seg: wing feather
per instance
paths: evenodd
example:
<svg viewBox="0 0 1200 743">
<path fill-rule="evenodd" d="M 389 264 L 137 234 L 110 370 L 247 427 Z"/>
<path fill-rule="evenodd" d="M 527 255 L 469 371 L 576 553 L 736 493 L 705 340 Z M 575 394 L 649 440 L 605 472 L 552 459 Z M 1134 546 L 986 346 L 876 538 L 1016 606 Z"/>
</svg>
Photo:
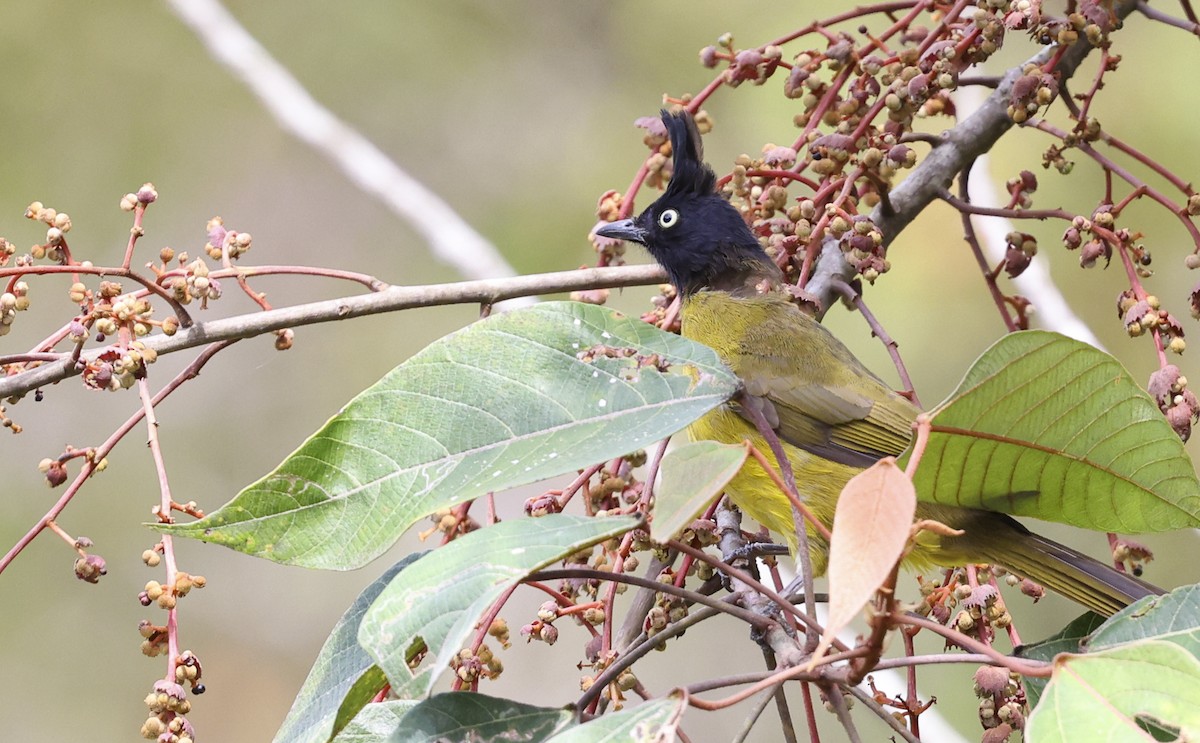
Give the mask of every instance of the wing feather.
<svg viewBox="0 0 1200 743">
<path fill-rule="evenodd" d="M 760 398 L 773 410 L 768 419 L 777 423 L 780 439 L 818 455 L 847 464 L 864 467 L 881 457 L 899 455 L 908 447 L 918 409 L 868 370 L 830 332 L 781 296 L 737 297 L 724 292 L 707 291 L 688 298 L 684 313 L 684 334 L 714 347 L 742 380 L 747 394 Z M 732 328 L 743 330 L 736 341 L 722 340 Z"/>
</svg>

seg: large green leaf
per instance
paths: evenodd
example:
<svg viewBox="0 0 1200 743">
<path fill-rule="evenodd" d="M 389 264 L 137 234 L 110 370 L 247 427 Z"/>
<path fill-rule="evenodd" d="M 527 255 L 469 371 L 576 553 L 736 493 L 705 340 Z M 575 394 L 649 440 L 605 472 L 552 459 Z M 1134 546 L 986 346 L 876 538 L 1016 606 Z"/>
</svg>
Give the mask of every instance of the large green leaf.
<svg viewBox="0 0 1200 743">
<path fill-rule="evenodd" d="M 368 608 L 395 576 L 425 553 L 418 553 L 407 557 L 391 567 L 362 591 L 332 630 L 311 669 L 285 720 L 274 738 L 275 743 L 316 743 L 326 741 L 337 731 L 335 720 L 347 694 L 374 664 L 373 660 L 359 645 L 357 640 L 359 625 Z M 366 693 L 364 704 L 382 687 L 386 680 L 380 675 L 380 683 Z"/>
<path fill-rule="evenodd" d="M 1200 659 L 1200 585 L 1190 585 L 1178 588 L 1162 596 L 1149 596 L 1135 602 L 1107 619 L 1091 612 L 1083 614 L 1055 635 L 1045 640 L 1018 648 L 1015 655 L 1049 662 L 1061 653 L 1077 654 L 1101 651 L 1147 640 L 1173 642 Z M 1046 685 L 1045 679 L 1026 678 L 1025 685 L 1030 706 L 1035 708 Z"/>
<path fill-rule="evenodd" d="M 1133 532 L 1157 531 L 1200 525 L 1200 482 L 1181 442 L 1153 402 L 1115 358 L 1079 341 L 1045 331 L 1025 331 L 1004 336 L 978 359 L 954 394 L 933 412 L 935 428 L 914 479 L 923 500 L 1041 518 L 1097 530 Z"/>
<path fill-rule="evenodd" d="M 599 306 L 556 301 L 491 317 L 435 342 L 358 396 L 275 470 L 208 517 L 189 524 L 155 527 L 164 531 L 216 543 L 284 563 L 331 569 L 357 568 L 382 553 L 412 524 L 429 514 L 493 491 L 533 482 L 632 451 L 674 433 L 733 394 L 738 382 L 709 348 Z"/>
<path fill-rule="evenodd" d="M 1050 662 L 1058 655 L 1062 653 L 1078 654 L 1084 652 L 1084 643 L 1094 630 L 1103 624 L 1105 618 L 1093 612 L 1086 612 L 1075 619 L 1054 635 L 1039 642 L 1023 645 L 1016 649 L 1014 654 L 1020 657 Z M 1026 677 L 1023 682 L 1030 708 L 1035 708 L 1048 682 L 1045 678 Z"/>
<path fill-rule="evenodd" d="M 419 703 L 414 700 L 389 700 L 366 705 L 337 735 L 331 743 L 382 743 L 388 741 L 407 715 Z"/>
<path fill-rule="evenodd" d="M 546 743 L 623 743 L 627 741 L 641 743 L 658 743 L 662 741 L 673 741 L 677 739 L 676 732 L 687 704 L 685 695 L 677 690 L 664 697 L 649 700 L 630 709 L 604 714 L 584 724 L 567 729 L 549 738 Z"/>
<path fill-rule="evenodd" d="M 482 741 L 518 741 L 522 743 L 537 743 L 548 740 L 553 734 L 574 724 L 574 714 L 568 710 L 537 707 L 476 693 L 460 692 L 439 694 L 421 702 L 407 714 L 388 740 L 392 743 L 478 743 Z"/>
<path fill-rule="evenodd" d="M 638 522 L 632 517 L 591 518 L 552 513 L 539 519 L 520 519 L 498 523 L 460 537 L 400 573 L 369 609 L 361 622 L 358 639 L 388 676 L 394 694 L 401 698 L 419 698 L 426 695 L 439 675 L 447 670 L 451 657 L 460 651 L 484 612 L 502 593 L 532 572 L 594 544 L 633 528 Z M 419 643 L 429 650 L 420 666 L 412 669 L 410 648 Z"/>
<path fill-rule="evenodd" d="M 1088 655 L 1058 657 L 1051 682 L 1028 720 L 1025 739 L 1031 743 L 1093 743 L 1098 740 L 1110 743 L 1154 740 L 1149 730 L 1178 729 L 1187 740 L 1200 739 L 1200 661 L 1176 644 L 1159 641 L 1143 641 Z"/>
<path fill-rule="evenodd" d="M 474 693 L 449 693 L 437 695 L 420 703 L 408 713 L 390 738 L 388 743 L 475 743 L 479 741 L 519 741 L 523 743 L 617 743 L 621 741 L 675 741 L 675 733 L 687 703 L 682 694 L 676 692 L 663 698 L 649 700 L 629 709 L 604 714 L 582 725 L 575 723 L 575 715 L 569 711 L 532 706 Z"/>
<path fill-rule="evenodd" d="M 1140 600 L 1114 615 L 1088 639 L 1084 646 L 1090 652 L 1111 648 L 1127 643 L 1143 640 L 1160 640 L 1177 644 L 1193 655 L 1200 658 L 1200 585 L 1188 585 L 1173 590 L 1166 595 L 1149 597 Z"/>
</svg>

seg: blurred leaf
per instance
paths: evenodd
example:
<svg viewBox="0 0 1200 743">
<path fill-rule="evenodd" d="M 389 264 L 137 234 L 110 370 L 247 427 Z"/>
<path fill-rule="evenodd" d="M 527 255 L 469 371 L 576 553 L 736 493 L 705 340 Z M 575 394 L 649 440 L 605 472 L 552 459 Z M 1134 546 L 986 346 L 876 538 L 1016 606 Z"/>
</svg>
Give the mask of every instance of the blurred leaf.
<svg viewBox="0 0 1200 743">
<path fill-rule="evenodd" d="M 1094 612 L 1086 612 L 1075 619 L 1054 635 L 1039 642 L 1020 646 L 1013 653 L 1019 657 L 1050 662 L 1060 653 L 1078 654 L 1083 652 L 1083 643 L 1093 631 L 1105 622 L 1105 618 Z M 1023 680 L 1029 706 L 1032 710 L 1036 705 L 1047 683 L 1047 679 L 1027 677 Z"/>
<path fill-rule="evenodd" d="M 673 537 L 694 520 L 738 472 L 748 456 L 746 447 L 739 444 L 723 444 L 708 440 L 692 442 L 678 446 L 664 456 L 660 465 L 660 479 L 654 490 L 654 518 L 651 524 L 651 539 L 661 542 Z"/>
<path fill-rule="evenodd" d="M 1048 743 L 1145 741 L 1153 739 L 1143 725 L 1156 729 L 1177 728 L 1188 741 L 1200 738 L 1200 661 L 1175 644 L 1161 641 L 1143 641 L 1088 655 L 1060 656 L 1040 702 L 1028 719 L 1025 738 L 1032 743 Z M 1147 722 L 1139 725 L 1139 717 Z"/>
<path fill-rule="evenodd" d="M 420 698 L 427 694 L 439 675 L 447 670 L 450 658 L 461 650 L 483 613 L 505 591 L 532 572 L 634 527 L 639 521 L 631 517 L 593 518 L 553 514 L 536 519 L 525 518 L 502 522 L 461 536 L 405 570 L 384 590 L 362 619 L 358 637 L 361 644 L 387 673 L 394 694 L 401 698 Z M 421 665 L 414 669 L 409 666 L 411 646 L 421 642 L 429 650 Z"/>
<path fill-rule="evenodd" d="M 675 691 L 662 698 L 646 701 L 631 709 L 605 714 L 584 724 L 573 727 L 549 738 L 547 743 L 615 743 L 627 741 L 642 743 L 665 743 L 676 740 L 676 732 L 683 714 L 687 707 L 686 698 L 681 692 Z"/>
<path fill-rule="evenodd" d="M 274 738 L 275 743 L 301 743 L 326 741 L 341 728 L 335 721 L 348 693 L 375 663 L 358 642 L 359 624 L 370 605 L 397 574 L 412 564 L 425 553 L 419 553 L 408 556 L 391 567 L 363 590 L 335 625 L 316 659 L 289 712 Z M 386 680 L 380 673 L 373 691 L 369 688 L 357 697 L 365 696 L 349 714 L 350 718 L 379 691 Z"/>
<path fill-rule="evenodd" d="M 812 658 L 817 659 L 842 629 L 854 619 L 893 570 L 900 558 L 910 535 L 916 506 L 916 494 L 912 483 L 891 457 L 886 457 L 854 476 L 842 489 L 834 516 L 828 570 L 830 600 L 827 620 L 820 644 Z"/>
<path fill-rule="evenodd" d="M 548 740 L 556 732 L 574 724 L 574 714 L 568 710 L 537 707 L 476 693 L 459 692 L 438 694 L 417 704 L 405 717 L 389 739 L 394 743 L 476 743 L 480 741 L 519 741 L 523 743 L 535 743 Z"/>
<path fill-rule="evenodd" d="M 1177 644 L 1194 656 L 1200 657 L 1200 585 L 1190 585 L 1178 588 L 1164 595 L 1147 597 L 1136 602 L 1114 615 L 1095 632 L 1085 644 L 1086 651 L 1092 652 L 1142 640 L 1161 640 Z"/>
<path fill-rule="evenodd" d="M 202 520 L 183 525 L 153 526 L 161 531 L 217 543 L 278 562 L 328 569 L 358 568 L 383 552 L 411 525 L 428 514 L 494 491 L 534 482 L 638 449 L 677 431 L 735 393 L 738 382 L 711 349 L 603 307 L 571 302 L 553 302 L 490 317 L 435 342 L 358 396 L 269 475 Z"/>
<path fill-rule="evenodd" d="M 413 700 L 389 700 L 366 705 L 334 739 L 332 743 L 376 743 L 389 740 L 409 711 L 419 704 Z"/>
<path fill-rule="evenodd" d="M 1101 531 L 1147 532 L 1200 525 L 1200 482 L 1180 440 L 1151 399 L 1114 357 L 1085 344 L 1053 332 L 1027 331 L 1008 334 L 986 351 L 974 364 L 954 394 L 933 412 L 934 431 L 914 479 L 923 500 L 1045 519 Z"/>
</svg>

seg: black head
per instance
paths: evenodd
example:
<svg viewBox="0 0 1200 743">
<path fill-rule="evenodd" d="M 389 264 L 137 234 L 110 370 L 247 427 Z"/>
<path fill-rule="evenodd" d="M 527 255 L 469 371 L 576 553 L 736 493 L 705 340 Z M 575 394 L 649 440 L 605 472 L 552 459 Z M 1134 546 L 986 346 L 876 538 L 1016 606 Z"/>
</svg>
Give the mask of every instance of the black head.
<svg viewBox="0 0 1200 743">
<path fill-rule="evenodd" d="M 664 193 L 636 218 L 611 223 L 596 230 L 597 235 L 641 243 L 666 270 L 672 282 L 685 296 L 703 288 L 740 290 L 763 278 L 778 279 L 778 270 L 762 249 L 737 210 L 716 192 L 716 178 L 710 167 L 704 163 L 701 137 L 692 116 L 685 112 L 672 114 L 664 110 L 661 117 L 670 138 L 673 155 L 673 175 Z"/>
</svg>

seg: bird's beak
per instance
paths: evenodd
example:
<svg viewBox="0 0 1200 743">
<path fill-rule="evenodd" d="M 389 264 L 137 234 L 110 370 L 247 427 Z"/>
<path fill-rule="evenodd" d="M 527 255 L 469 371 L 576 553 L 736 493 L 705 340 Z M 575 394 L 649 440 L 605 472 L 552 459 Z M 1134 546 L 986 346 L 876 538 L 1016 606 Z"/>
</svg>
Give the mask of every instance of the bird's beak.
<svg viewBox="0 0 1200 743">
<path fill-rule="evenodd" d="M 603 237 L 634 242 L 644 245 L 646 244 L 646 231 L 635 224 L 633 219 L 625 219 L 607 224 L 595 230 L 595 234 Z"/>
</svg>

